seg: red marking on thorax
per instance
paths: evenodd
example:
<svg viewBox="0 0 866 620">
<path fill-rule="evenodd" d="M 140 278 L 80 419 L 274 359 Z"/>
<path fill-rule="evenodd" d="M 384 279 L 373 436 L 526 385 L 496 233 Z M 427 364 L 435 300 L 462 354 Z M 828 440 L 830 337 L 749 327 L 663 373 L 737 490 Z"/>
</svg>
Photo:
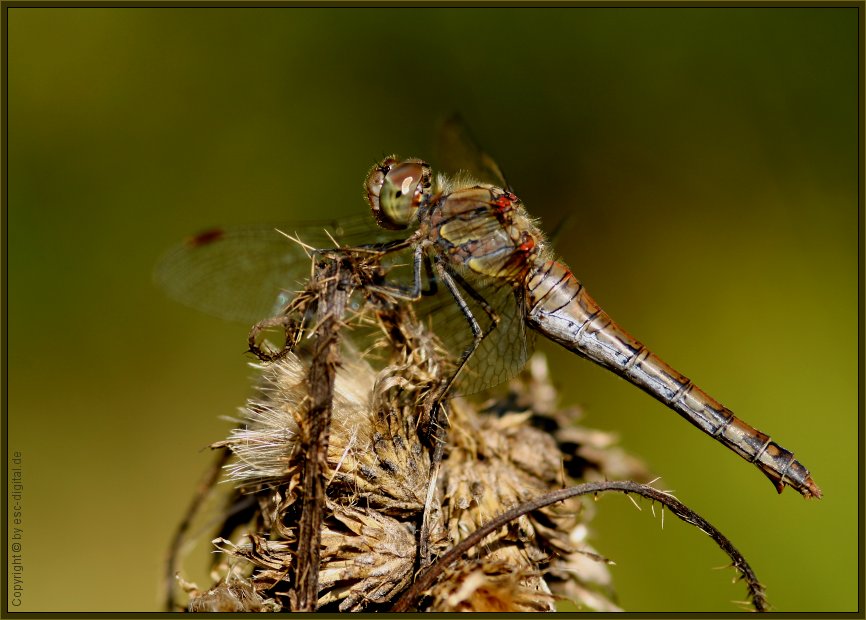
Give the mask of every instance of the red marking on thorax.
<svg viewBox="0 0 866 620">
<path fill-rule="evenodd" d="M 531 252 L 535 247 L 535 240 L 528 234 L 524 232 L 524 238 L 522 242 L 518 247 L 519 250 L 527 254 Z"/>
<path fill-rule="evenodd" d="M 505 210 L 511 208 L 513 204 L 517 199 L 517 196 L 510 192 L 506 192 L 498 197 L 492 204 L 501 210 Z"/>
</svg>

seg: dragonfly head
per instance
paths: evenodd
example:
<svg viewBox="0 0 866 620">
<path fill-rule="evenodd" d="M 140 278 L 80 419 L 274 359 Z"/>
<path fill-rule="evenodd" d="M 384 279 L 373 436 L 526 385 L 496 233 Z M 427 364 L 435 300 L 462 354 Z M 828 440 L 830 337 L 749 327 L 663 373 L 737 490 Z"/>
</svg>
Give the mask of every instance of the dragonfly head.
<svg viewBox="0 0 866 620">
<path fill-rule="evenodd" d="M 365 187 L 367 198 L 374 216 L 381 227 L 392 230 L 401 230 L 407 228 L 415 216 L 419 208 L 429 200 L 431 193 L 431 167 L 424 161 L 417 159 L 400 160 L 394 157 L 388 157 L 372 168 L 366 179 Z"/>
</svg>

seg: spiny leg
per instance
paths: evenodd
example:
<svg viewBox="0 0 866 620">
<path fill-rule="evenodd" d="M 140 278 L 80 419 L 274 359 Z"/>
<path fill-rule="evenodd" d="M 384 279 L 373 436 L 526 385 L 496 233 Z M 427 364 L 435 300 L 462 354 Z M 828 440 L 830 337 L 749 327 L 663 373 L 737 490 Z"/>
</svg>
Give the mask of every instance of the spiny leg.
<svg viewBox="0 0 866 620">
<path fill-rule="evenodd" d="M 429 259 L 424 254 L 423 248 L 419 243 L 415 248 L 413 254 L 413 283 L 411 288 L 407 288 L 394 284 L 384 284 L 366 285 L 367 289 L 385 294 L 393 298 L 412 302 L 420 300 L 423 294 L 421 282 L 421 267 L 423 262 L 427 265 L 428 281 L 431 282 L 429 291 L 435 292 L 436 288 L 435 284 L 430 276 L 432 275 L 429 268 Z"/>
<path fill-rule="evenodd" d="M 356 255 L 372 257 L 376 259 L 404 250 L 410 247 L 414 247 L 414 280 L 412 290 L 396 285 L 384 285 L 365 283 L 365 288 L 378 291 L 399 299 L 414 301 L 420 298 L 420 263 L 423 250 L 422 246 L 416 242 L 414 237 L 386 242 L 360 245 L 356 246 L 340 246 L 333 248 L 312 249 L 308 254 L 315 264 L 319 258 L 333 259 L 335 256 L 345 258 L 352 258 Z"/>
<path fill-rule="evenodd" d="M 436 260 L 435 267 L 439 277 L 451 294 L 470 326 L 473 336 L 473 340 L 463 353 L 456 369 L 433 401 L 430 417 L 430 438 L 433 448 L 431 460 L 431 472 L 422 520 L 422 525 L 419 537 L 419 552 L 422 569 L 430 564 L 429 549 L 429 515 L 444 451 L 446 426 L 445 415 L 439 414 L 443 406 L 442 402 L 467 362 L 480 346 L 486 336 L 495 329 L 499 322 L 499 316 L 481 295 L 461 276 L 447 267 L 441 260 Z M 491 325 L 487 332 L 483 331 L 460 291 L 460 287 L 479 304 L 491 320 Z"/>
<path fill-rule="evenodd" d="M 302 334 L 304 323 L 297 323 L 289 314 L 283 314 L 278 316 L 269 318 L 258 322 L 251 329 L 248 336 L 249 352 L 255 354 L 262 362 L 273 362 L 283 358 L 296 346 Z M 259 345 L 258 338 L 261 334 L 274 327 L 279 327 L 283 329 L 285 338 L 283 346 L 278 350 L 270 350 L 265 346 Z"/>
<path fill-rule="evenodd" d="M 291 317 L 289 311 L 293 306 L 289 305 L 279 315 L 261 320 L 252 327 L 248 336 L 249 352 L 255 354 L 262 362 L 273 362 L 283 358 L 296 346 L 307 323 L 307 316 L 299 323 Z M 350 257 L 354 254 L 380 257 L 412 246 L 411 238 L 391 242 L 343 248 L 325 249 L 313 249 L 310 254 L 315 265 L 321 259 L 331 260 Z M 367 289 L 381 292 L 395 298 L 410 301 L 417 301 L 426 291 L 421 290 L 421 262 L 426 259 L 426 269 L 429 280 L 429 291 L 435 292 L 436 287 L 429 264 L 429 258 L 423 255 L 423 248 L 419 243 L 414 250 L 414 281 L 412 289 L 408 290 L 396 285 L 384 285 L 366 284 Z M 278 350 L 269 350 L 259 344 L 258 337 L 267 330 L 278 326 L 283 329 L 285 338 L 283 346 Z"/>
<path fill-rule="evenodd" d="M 439 276 L 449 291 L 469 324 L 474 339 L 463 352 L 455 370 L 440 391 L 435 402 L 441 402 L 449 391 L 468 361 L 480 346 L 485 338 L 490 335 L 499 323 L 500 317 L 484 298 L 461 276 L 440 260 L 436 260 L 435 266 Z M 483 309 L 491 321 L 488 331 L 483 331 L 460 291 L 461 287 Z"/>
<path fill-rule="evenodd" d="M 422 291 L 422 295 L 429 296 L 435 295 L 438 291 L 437 280 L 433 271 L 433 268 L 429 254 L 425 253 L 423 257 L 425 272 L 427 277 L 428 287 L 427 291 Z"/>
</svg>

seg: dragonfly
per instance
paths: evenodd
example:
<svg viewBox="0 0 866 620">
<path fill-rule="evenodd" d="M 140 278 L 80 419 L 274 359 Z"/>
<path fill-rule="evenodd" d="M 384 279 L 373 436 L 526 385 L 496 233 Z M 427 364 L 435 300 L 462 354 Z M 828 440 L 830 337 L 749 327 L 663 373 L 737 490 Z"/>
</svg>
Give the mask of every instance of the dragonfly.
<svg viewBox="0 0 866 620">
<path fill-rule="evenodd" d="M 422 159 L 388 156 L 370 169 L 363 188 L 373 217 L 330 224 L 323 231 L 328 240 L 338 237 L 351 240 L 375 231 L 364 247 L 387 247 L 387 253 L 411 252 L 411 276 L 391 293 L 415 303 L 433 319 L 433 332 L 459 355 L 448 387 L 465 395 L 503 381 L 518 372 L 531 354 L 536 333 L 621 376 L 760 469 L 780 493 L 788 485 L 807 498 L 823 496 L 806 467 L 768 435 L 750 426 L 626 331 L 605 312 L 567 266 L 556 258 L 549 242 L 492 159 L 476 147 L 468 132 L 455 122 L 447 148 L 474 173 L 434 174 L 430 165 Z M 233 231 L 212 230 L 193 238 L 168 256 L 156 275 L 168 291 L 189 304 L 231 318 L 259 320 L 270 305 L 271 312 L 286 301 L 291 274 L 297 274 L 298 252 L 283 238 L 260 227 Z M 447 292 L 447 303 L 425 301 L 424 271 L 431 291 L 441 285 Z"/>
</svg>

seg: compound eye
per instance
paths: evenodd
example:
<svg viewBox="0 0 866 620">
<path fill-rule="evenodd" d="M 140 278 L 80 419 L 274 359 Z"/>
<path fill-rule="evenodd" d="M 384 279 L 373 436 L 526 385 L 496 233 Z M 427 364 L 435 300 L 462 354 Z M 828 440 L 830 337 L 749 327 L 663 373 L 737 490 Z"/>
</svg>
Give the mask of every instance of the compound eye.
<svg viewBox="0 0 866 620">
<path fill-rule="evenodd" d="M 399 161 L 394 158 L 387 158 L 372 169 L 368 176 L 366 184 L 367 198 L 373 214 L 380 226 L 393 230 L 404 229 L 410 224 L 419 207 L 423 205 L 430 196 L 430 168 L 425 162 L 415 159 Z"/>
</svg>

